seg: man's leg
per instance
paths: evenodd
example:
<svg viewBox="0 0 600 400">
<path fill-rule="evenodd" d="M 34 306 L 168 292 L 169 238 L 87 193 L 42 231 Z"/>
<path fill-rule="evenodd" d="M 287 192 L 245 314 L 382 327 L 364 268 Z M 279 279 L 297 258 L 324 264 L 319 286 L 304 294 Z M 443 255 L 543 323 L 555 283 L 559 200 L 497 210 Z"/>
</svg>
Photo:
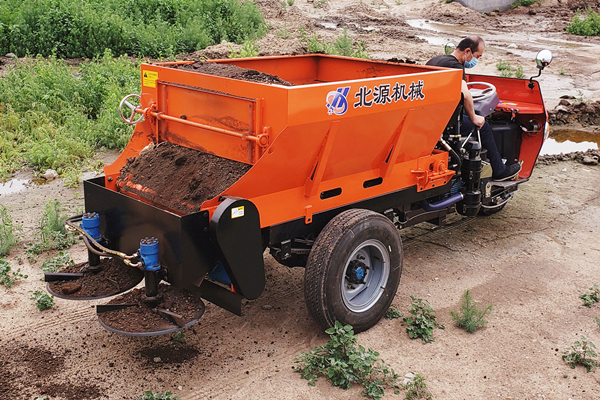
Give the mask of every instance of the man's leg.
<svg viewBox="0 0 600 400">
<path fill-rule="evenodd" d="M 506 169 L 496 145 L 490 125 L 486 121 L 480 130 L 481 141 L 482 147 L 487 150 L 487 156 L 490 162 L 494 176 L 500 176 Z M 461 135 L 468 135 L 475 126 L 467 116 L 463 116 L 463 119 L 461 129 Z M 477 132 L 475 131 L 472 136 L 477 139 Z"/>
</svg>

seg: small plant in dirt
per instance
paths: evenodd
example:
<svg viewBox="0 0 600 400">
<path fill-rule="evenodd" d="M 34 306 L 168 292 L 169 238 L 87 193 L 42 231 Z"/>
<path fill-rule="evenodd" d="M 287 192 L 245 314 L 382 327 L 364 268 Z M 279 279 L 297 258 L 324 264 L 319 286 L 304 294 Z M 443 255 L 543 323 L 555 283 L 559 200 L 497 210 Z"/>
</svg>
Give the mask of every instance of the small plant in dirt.
<svg viewBox="0 0 600 400">
<path fill-rule="evenodd" d="M 298 36 L 299 40 L 303 43 L 307 52 L 312 53 L 318 53 L 323 52 L 329 54 L 338 55 L 361 58 L 370 58 L 364 43 L 361 39 L 354 46 L 352 38 L 348 36 L 347 30 L 345 27 L 342 34 L 329 42 L 319 38 L 318 34 L 314 31 L 310 36 L 307 31 L 301 27 L 299 27 L 300 34 Z"/>
<path fill-rule="evenodd" d="M 51 200 L 45 206 L 45 211 L 39 222 L 39 226 L 40 230 L 35 235 L 37 241 L 29 245 L 29 248 L 26 253 L 30 262 L 35 262 L 38 255 L 46 251 L 57 249 L 58 250 L 67 248 L 74 244 L 77 240 L 75 235 L 67 231 L 64 225 L 67 216 L 62 214 L 63 210 L 59 201 Z"/>
<path fill-rule="evenodd" d="M 391 306 L 386 312 L 384 316 L 385 319 L 389 319 L 390 320 L 394 319 L 398 319 L 402 317 L 403 316 L 396 306 Z"/>
<path fill-rule="evenodd" d="M 525 78 L 524 70 L 522 65 L 520 65 L 516 68 L 515 73 L 515 77 L 521 79 Z"/>
<path fill-rule="evenodd" d="M 474 333 L 478 329 L 488 324 L 484 317 L 491 312 L 494 306 L 491 304 L 482 309 L 478 309 L 478 303 L 473 298 L 469 290 L 466 290 L 463 295 L 461 304 L 458 312 L 450 311 L 451 316 L 457 326 L 462 329 L 470 333 Z"/>
<path fill-rule="evenodd" d="M 293 0 L 287 0 L 288 7 L 289 5 L 290 7 L 293 6 L 295 1 Z"/>
<path fill-rule="evenodd" d="M 174 395 L 170 392 L 160 393 L 155 393 L 151 391 L 145 391 L 144 394 L 139 397 L 139 400 L 179 400 L 179 397 L 176 396 L 172 397 Z"/>
<path fill-rule="evenodd" d="M 594 284 L 594 286 L 590 288 L 588 292 L 585 292 L 580 295 L 580 298 L 583 302 L 583 306 L 590 307 L 599 301 L 598 295 L 600 294 L 600 287 L 596 284 Z"/>
<path fill-rule="evenodd" d="M 436 320 L 435 311 L 426 300 L 425 300 L 411 296 L 412 303 L 410 312 L 410 316 L 403 317 L 403 321 L 406 325 L 406 329 L 408 334 L 411 339 L 421 339 L 425 343 L 434 342 L 433 331 L 436 327 L 444 330 L 444 326 L 439 324 Z"/>
<path fill-rule="evenodd" d="M 516 68 L 511 65 L 508 61 L 499 60 L 497 64 L 496 63 L 496 67 L 500 72 L 501 77 L 511 77 L 515 76 L 517 78 L 522 79 L 525 77 L 522 64 Z"/>
<path fill-rule="evenodd" d="M 562 359 L 573 369 L 575 369 L 577 365 L 583 365 L 588 373 L 598 366 L 598 361 L 595 360 L 597 354 L 595 350 L 596 346 L 584 336 L 582 334 L 580 341 L 576 341 L 570 348 L 563 351 Z"/>
<path fill-rule="evenodd" d="M 520 6 L 524 6 L 528 7 L 534 4 L 535 3 L 541 4 L 541 0 L 518 0 L 511 4 L 511 10 Z"/>
<path fill-rule="evenodd" d="M 173 334 L 172 333 L 171 340 L 172 344 L 180 344 L 184 343 L 185 339 L 185 335 L 183 331 L 179 331 Z"/>
<path fill-rule="evenodd" d="M 22 279 L 26 279 L 27 275 L 20 274 L 20 268 L 15 272 L 11 272 L 11 268 L 8 262 L 4 258 L 0 258 L 0 285 L 3 285 L 10 289 L 14 285 L 17 280 Z"/>
<path fill-rule="evenodd" d="M 600 318 L 596 317 L 595 316 L 595 321 L 600 328 Z"/>
<path fill-rule="evenodd" d="M 282 39 L 288 39 L 291 35 L 289 28 L 288 29 L 287 24 L 284 24 L 283 27 L 282 27 L 277 31 L 276 36 Z"/>
<path fill-rule="evenodd" d="M 239 58 L 254 57 L 258 56 L 259 52 L 259 47 L 256 42 L 252 40 L 247 40 L 249 41 L 244 42 L 239 52 L 234 50 L 230 45 L 231 52 L 228 57 L 231 58 Z"/>
<path fill-rule="evenodd" d="M 566 29 L 567 32 L 572 34 L 584 36 L 600 36 L 600 14 L 592 10 L 591 7 L 588 7 L 585 12 L 585 16 L 582 16 L 581 10 L 578 10 L 572 21 Z"/>
<path fill-rule="evenodd" d="M 53 256 L 45 260 L 43 264 L 40 267 L 41 270 L 45 272 L 56 272 L 62 268 L 66 266 L 70 266 L 74 265 L 74 261 L 72 260 L 70 255 L 68 251 L 61 251 Z"/>
<path fill-rule="evenodd" d="M 405 397 L 408 400 L 422 399 L 431 400 L 433 397 L 432 393 L 427 389 L 424 378 L 421 374 L 415 374 L 413 378 L 403 385 L 403 388 L 406 390 Z"/>
<path fill-rule="evenodd" d="M 327 329 L 326 333 L 330 336 L 330 340 L 323 346 L 317 346 L 307 353 L 300 353 L 298 358 L 293 360 L 300 365 L 295 370 L 301 374 L 302 378 L 309 381 L 309 385 L 314 386 L 319 377 L 324 376 L 335 386 L 345 389 L 349 388 L 354 384 L 364 385 L 365 390 L 360 394 L 372 399 L 379 399 L 383 396 L 385 387 L 399 389 L 398 377 L 393 370 L 382 361 L 378 359 L 379 353 L 370 348 L 367 350 L 362 346 L 358 344 L 351 325 L 344 326 L 336 320 L 334 327 Z"/>
<path fill-rule="evenodd" d="M 29 299 L 35 302 L 37 307 L 40 311 L 44 311 L 48 309 L 54 309 L 55 307 L 54 300 L 54 296 L 50 296 L 46 293 L 39 290 L 33 291 L 33 296 Z"/>
<path fill-rule="evenodd" d="M 566 73 L 566 69 L 562 66 L 561 66 L 558 72 L 561 75 L 565 75 Z"/>
<path fill-rule="evenodd" d="M 14 226 L 12 218 L 8 210 L 4 205 L 0 205 L 0 257 L 8 254 L 10 250 L 18 241 L 17 237 L 15 235 L 15 231 L 19 229 L 19 227 Z"/>
</svg>

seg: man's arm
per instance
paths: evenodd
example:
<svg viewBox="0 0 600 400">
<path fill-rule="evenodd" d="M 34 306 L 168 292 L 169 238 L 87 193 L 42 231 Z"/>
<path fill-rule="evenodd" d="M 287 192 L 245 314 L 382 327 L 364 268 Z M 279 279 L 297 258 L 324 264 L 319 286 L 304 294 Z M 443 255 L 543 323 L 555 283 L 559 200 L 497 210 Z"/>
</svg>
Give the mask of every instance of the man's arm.
<svg viewBox="0 0 600 400">
<path fill-rule="evenodd" d="M 466 81 L 462 80 L 462 86 L 461 90 L 464 97 L 464 108 L 468 116 L 475 126 L 481 128 L 485 122 L 485 118 L 476 114 L 475 114 L 472 96 L 468 88 Z"/>
</svg>

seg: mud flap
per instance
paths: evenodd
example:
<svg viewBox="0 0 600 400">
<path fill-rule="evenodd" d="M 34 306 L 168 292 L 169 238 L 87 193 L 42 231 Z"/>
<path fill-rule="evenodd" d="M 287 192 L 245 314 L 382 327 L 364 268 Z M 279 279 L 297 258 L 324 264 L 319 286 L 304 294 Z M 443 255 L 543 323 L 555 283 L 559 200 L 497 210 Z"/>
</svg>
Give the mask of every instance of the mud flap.
<svg viewBox="0 0 600 400">
<path fill-rule="evenodd" d="M 244 199 L 227 198 L 217 208 L 211 219 L 210 226 L 211 236 L 221 252 L 221 259 L 235 290 L 245 298 L 250 300 L 258 298 L 264 290 L 265 284 L 265 278 L 262 241 L 259 212 L 253 203 Z"/>
</svg>

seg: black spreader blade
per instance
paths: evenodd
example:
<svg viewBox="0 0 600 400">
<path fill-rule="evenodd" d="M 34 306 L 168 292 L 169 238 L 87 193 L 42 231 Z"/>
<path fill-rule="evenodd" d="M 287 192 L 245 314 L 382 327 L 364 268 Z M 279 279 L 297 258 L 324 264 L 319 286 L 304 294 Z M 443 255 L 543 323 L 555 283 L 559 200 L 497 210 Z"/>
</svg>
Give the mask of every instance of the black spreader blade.
<svg viewBox="0 0 600 400">
<path fill-rule="evenodd" d="M 76 280 L 84 276 L 84 274 L 82 273 L 45 273 L 44 276 L 44 281 L 46 282 L 57 281 L 61 281 Z"/>
<path fill-rule="evenodd" d="M 134 306 L 138 305 L 136 304 L 130 304 L 124 303 L 126 304 L 113 304 L 97 305 L 96 308 L 98 314 L 100 313 L 117 310 L 128 308 Z"/>
</svg>

